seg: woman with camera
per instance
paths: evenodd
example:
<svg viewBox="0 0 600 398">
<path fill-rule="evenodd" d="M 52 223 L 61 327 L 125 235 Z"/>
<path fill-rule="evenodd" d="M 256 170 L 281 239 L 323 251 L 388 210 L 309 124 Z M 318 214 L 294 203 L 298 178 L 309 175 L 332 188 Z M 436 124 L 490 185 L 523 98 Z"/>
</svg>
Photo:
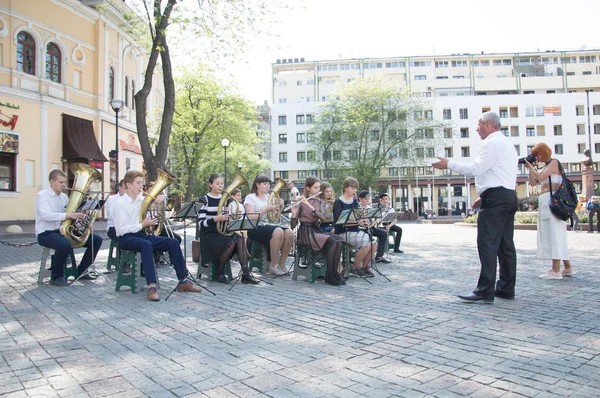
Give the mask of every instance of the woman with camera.
<svg viewBox="0 0 600 398">
<path fill-rule="evenodd" d="M 552 269 L 538 277 L 544 279 L 561 279 L 565 276 L 571 276 L 575 274 L 569 259 L 567 243 L 566 223 L 553 215 L 549 205 L 552 192 L 558 189 L 562 181 L 562 177 L 558 160 L 552 158 L 552 150 L 544 143 L 538 143 L 533 148 L 531 152 L 535 160 L 530 157 L 523 159 L 529 170 L 529 181 L 531 185 L 541 184 L 541 193 L 538 200 L 538 220 L 537 229 L 538 259 L 552 259 Z M 537 163 L 543 162 L 545 166 L 539 170 L 532 165 L 530 161 Z M 560 265 L 563 260 L 564 268 L 561 272 Z"/>
</svg>

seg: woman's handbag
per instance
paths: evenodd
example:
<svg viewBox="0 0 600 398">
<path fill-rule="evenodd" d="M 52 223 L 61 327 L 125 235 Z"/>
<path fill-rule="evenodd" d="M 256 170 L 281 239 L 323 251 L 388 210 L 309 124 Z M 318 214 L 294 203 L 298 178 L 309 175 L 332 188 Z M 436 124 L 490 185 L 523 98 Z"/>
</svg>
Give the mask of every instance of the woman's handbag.
<svg viewBox="0 0 600 398">
<path fill-rule="evenodd" d="M 550 176 L 549 178 L 550 190 L 551 196 L 549 206 L 553 215 L 564 221 L 568 220 L 574 212 L 578 204 L 578 197 L 574 187 L 570 180 L 566 176 L 564 170 L 560 161 L 557 160 L 562 177 L 562 182 L 556 191 L 552 192 L 552 184 Z"/>
</svg>

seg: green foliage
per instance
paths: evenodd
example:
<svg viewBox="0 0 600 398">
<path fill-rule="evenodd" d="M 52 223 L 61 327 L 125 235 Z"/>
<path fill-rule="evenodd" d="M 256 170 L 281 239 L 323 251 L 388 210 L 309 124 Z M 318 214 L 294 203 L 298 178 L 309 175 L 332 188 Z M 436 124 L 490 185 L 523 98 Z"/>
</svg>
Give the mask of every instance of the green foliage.
<svg viewBox="0 0 600 398">
<path fill-rule="evenodd" d="M 514 219 L 516 224 L 537 224 L 538 212 L 517 212 Z M 478 213 L 464 219 L 464 222 L 473 224 L 477 223 Z"/>
<path fill-rule="evenodd" d="M 406 87 L 402 88 L 373 79 L 358 79 L 346 85 L 338 95 L 331 95 L 333 99 L 324 104 L 312 130 L 313 138 L 311 146 L 316 155 L 315 164 L 324 170 L 324 178 L 332 182 L 337 190 L 341 185 L 341 180 L 350 175 L 358 179 L 361 189 L 375 188 L 380 177 L 380 170 L 391 166 L 402 167 L 410 167 L 420 165 L 430 166 L 431 159 L 440 148 L 440 141 L 443 131 L 447 124 L 433 119 L 431 104 L 412 94 Z"/>
<path fill-rule="evenodd" d="M 241 162 L 242 166 L 242 174 L 252 176 L 269 167 L 268 162 L 260 159 L 256 146 L 258 142 L 253 125 L 257 119 L 256 111 L 251 104 L 237 95 L 234 91 L 217 80 L 208 72 L 200 68 L 190 70 L 184 69 L 176 81 L 177 92 L 176 97 L 176 107 L 170 143 L 170 152 L 173 168 L 179 178 L 176 188 L 188 200 L 206 191 L 208 176 L 214 173 L 222 173 L 224 169 L 224 150 L 221 144 L 221 139 L 226 138 L 231 142 L 227 150 L 227 160 L 228 182 L 232 180 L 233 175 Z"/>
</svg>

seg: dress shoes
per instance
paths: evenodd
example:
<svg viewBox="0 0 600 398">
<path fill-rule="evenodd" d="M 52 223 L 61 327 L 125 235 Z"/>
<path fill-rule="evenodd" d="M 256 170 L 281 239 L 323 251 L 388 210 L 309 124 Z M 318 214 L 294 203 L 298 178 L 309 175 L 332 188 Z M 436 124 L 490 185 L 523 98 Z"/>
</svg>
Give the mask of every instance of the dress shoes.
<svg viewBox="0 0 600 398">
<path fill-rule="evenodd" d="M 241 281 L 241 283 L 246 284 L 253 284 L 255 285 L 260 283 L 260 280 L 259 280 L 252 275 L 248 273 L 249 274 L 242 274 Z"/>
<path fill-rule="evenodd" d="M 64 277 L 58 277 L 60 278 L 51 279 L 49 282 L 51 285 L 58 286 L 62 287 L 69 286 L 69 284 L 65 279 Z"/>
<path fill-rule="evenodd" d="M 79 280 L 96 280 L 97 278 L 96 276 L 89 273 L 87 273 L 79 278 Z"/>
<path fill-rule="evenodd" d="M 154 286 L 149 288 L 148 288 L 147 292 L 148 300 L 151 301 L 160 301 L 160 299 L 157 288 Z"/>
<path fill-rule="evenodd" d="M 392 252 L 397 253 L 404 253 L 402 250 L 398 249 L 394 249 L 394 251 Z"/>
<path fill-rule="evenodd" d="M 464 295 L 458 295 L 459 298 L 466 301 L 470 302 L 474 302 L 493 303 L 494 301 L 494 297 L 490 297 L 492 298 L 477 295 L 474 293 L 470 293 L 472 294 Z"/>
<path fill-rule="evenodd" d="M 388 264 L 392 261 L 382 256 L 378 256 L 375 258 L 375 262 L 377 263 L 381 263 Z"/>
<path fill-rule="evenodd" d="M 515 296 L 514 293 L 508 293 L 500 291 L 495 291 L 495 297 L 497 297 L 508 300 L 514 300 Z"/>
<path fill-rule="evenodd" d="M 225 284 L 229 284 L 230 282 L 230 281 L 227 275 L 223 274 L 219 275 L 218 275 L 216 279 L 217 282 Z"/>
<path fill-rule="evenodd" d="M 177 287 L 177 291 L 180 292 L 199 292 L 201 291 L 200 287 L 196 286 L 186 279 L 185 279 L 179 283 Z"/>
</svg>

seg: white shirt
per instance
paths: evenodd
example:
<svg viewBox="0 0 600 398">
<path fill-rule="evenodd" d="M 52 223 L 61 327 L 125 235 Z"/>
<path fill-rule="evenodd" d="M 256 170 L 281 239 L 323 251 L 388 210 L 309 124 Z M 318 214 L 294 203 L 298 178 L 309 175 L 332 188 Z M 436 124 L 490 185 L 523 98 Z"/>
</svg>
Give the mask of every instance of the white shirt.
<svg viewBox="0 0 600 398">
<path fill-rule="evenodd" d="M 243 214 L 245 214 L 245 209 L 243 205 L 243 204 L 240 203 L 238 207 L 238 203 L 236 201 L 232 201 L 228 206 L 228 210 L 229 214 L 234 214 L 232 215 L 238 214 L 238 210 L 240 215 Z"/>
<path fill-rule="evenodd" d="M 503 187 L 507 189 L 514 190 L 516 186 L 516 181 L 518 170 L 518 156 L 512 142 L 499 131 L 496 131 L 487 136 L 483 141 L 483 145 L 475 161 L 470 163 L 459 163 L 455 161 L 449 160 L 447 168 L 465 175 L 471 176 L 475 176 L 475 186 L 479 196 L 486 190 L 490 188 Z"/>
<path fill-rule="evenodd" d="M 120 197 L 120 194 L 116 194 L 109 196 L 104 205 L 106 210 L 107 224 L 107 230 L 112 227 L 114 227 L 114 209 L 116 202 Z"/>
<path fill-rule="evenodd" d="M 266 194 L 263 199 L 258 198 L 256 194 L 252 193 L 252 194 L 247 195 L 244 201 L 244 205 L 248 204 L 252 204 L 253 206 L 253 211 L 254 213 L 258 213 L 265 208 L 268 204 L 268 197 Z M 266 212 L 261 218 L 262 220 L 266 219 Z"/>
<path fill-rule="evenodd" d="M 136 233 L 142 231 L 142 224 L 140 221 L 140 216 L 141 206 L 144 199 L 144 196 L 140 194 L 134 201 L 128 194 L 125 194 L 116 200 L 113 213 L 114 217 L 114 225 L 117 236 L 122 236 L 128 233 Z"/>
<path fill-rule="evenodd" d="M 291 195 L 292 199 L 297 200 L 299 195 L 299 191 L 297 187 L 293 186 L 295 187 L 292 187 L 290 191 L 291 191 Z"/>
<path fill-rule="evenodd" d="M 36 197 L 35 208 L 36 219 L 35 222 L 35 234 L 38 235 L 45 231 L 58 230 L 62 221 L 66 220 L 66 207 L 68 203 L 68 197 L 65 193 L 56 194 L 50 187 L 39 192 Z"/>
</svg>

